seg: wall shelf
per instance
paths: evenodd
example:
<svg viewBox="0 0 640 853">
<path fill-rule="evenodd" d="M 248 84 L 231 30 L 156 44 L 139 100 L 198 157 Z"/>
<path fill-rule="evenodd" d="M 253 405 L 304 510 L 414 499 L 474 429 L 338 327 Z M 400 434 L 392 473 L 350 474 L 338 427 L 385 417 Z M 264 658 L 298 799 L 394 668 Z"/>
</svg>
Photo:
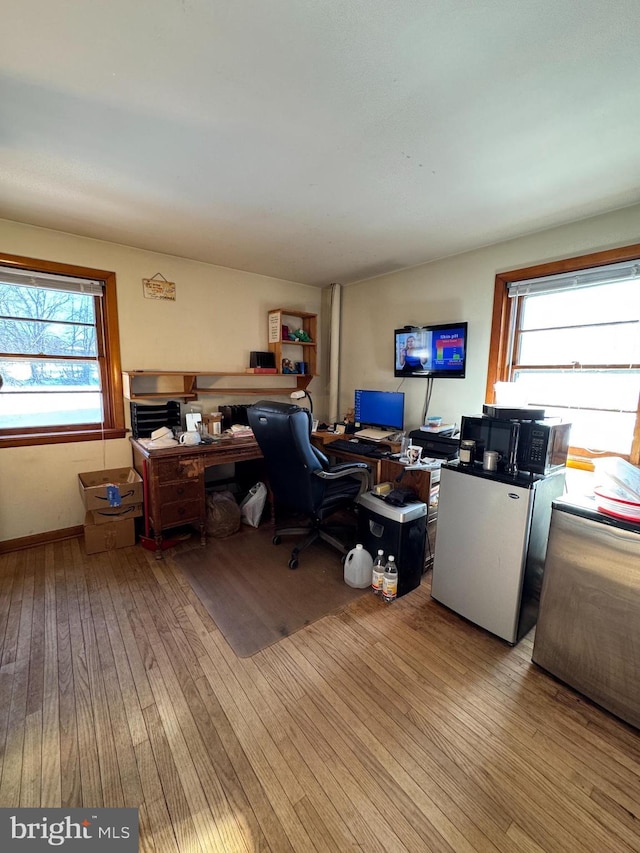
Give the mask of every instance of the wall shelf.
<svg viewBox="0 0 640 853">
<path fill-rule="evenodd" d="M 123 371 L 123 393 L 126 398 L 131 400 L 146 399 L 165 399 L 176 397 L 185 400 L 194 400 L 198 396 L 195 390 L 196 380 L 196 374 L 190 372 L 143 370 Z"/>
<path fill-rule="evenodd" d="M 202 396 L 218 395 L 235 396 L 240 395 L 287 396 L 294 390 L 305 390 L 313 377 L 309 374 L 261 374 L 242 372 L 195 371 L 191 372 L 151 370 L 135 370 L 123 372 L 123 390 L 125 398 L 133 400 L 178 398 L 184 400 L 194 400 Z M 242 377 L 250 381 L 251 385 L 208 387 L 198 383 L 208 379 L 214 380 L 228 377 Z M 294 381 L 281 385 L 267 384 L 281 378 Z"/>
<path fill-rule="evenodd" d="M 293 390 L 306 390 L 315 374 L 317 361 L 317 315 L 295 309 L 278 308 L 268 311 L 268 330 L 269 350 L 274 353 L 277 373 L 261 373 L 217 371 L 135 370 L 123 372 L 123 392 L 126 399 L 135 400 L 176 398 L 186 401 L 212 395 L 225 396 L 289 396 Z M 285 325 L 294 330 L 303 329 L 311 341 L 282 339 L 282 330 Z M 308 367 L 304 373 L 291 373 L 282 371 L 284 358 L 293 362 L 304 361 Z M 231 377 L 242 377 L 247 381 L 229 386 L 223 383 L 217 384 L 217 380 Z"/>
</svg>

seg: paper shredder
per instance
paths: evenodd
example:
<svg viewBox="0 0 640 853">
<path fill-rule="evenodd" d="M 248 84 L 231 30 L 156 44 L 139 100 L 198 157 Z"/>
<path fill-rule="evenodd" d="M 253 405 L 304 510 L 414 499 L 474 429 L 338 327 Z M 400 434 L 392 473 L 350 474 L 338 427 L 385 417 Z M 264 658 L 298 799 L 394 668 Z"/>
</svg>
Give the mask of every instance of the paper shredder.
<svg viewBox="0 0 640 853">
<path fill-rule="evenodd" d="M 384 551 L 385 558 L 393 554 L 398 568 L 398 597 L 418 587 L 424 570 L 427 515 L 427 505 L 423 502 L 416 502 L 400 506 L 391 505 L 372 492 L 367 492 L 360 496 L 357 501 L 358 531 L 358 540 L 374 558 L 380 549 Z"/>
</svg>

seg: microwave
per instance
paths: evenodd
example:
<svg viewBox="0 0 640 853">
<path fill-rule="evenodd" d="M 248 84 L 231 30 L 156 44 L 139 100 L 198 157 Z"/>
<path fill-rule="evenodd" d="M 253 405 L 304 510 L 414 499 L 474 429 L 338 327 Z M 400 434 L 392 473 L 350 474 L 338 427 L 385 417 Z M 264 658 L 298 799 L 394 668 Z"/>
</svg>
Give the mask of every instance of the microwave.
<svg viewBox="0 0 640 853">
<path fill-rule="evenodd" d="M 475 441 L 475 462 L 482 462 L 484 450 L 496 450 L 500 455 L 499 469 L 511 472 L 519 471 L 534 474 L 546 475 L 565 466 L 567 461 L 571 424 L 546 421 L 520 421 L 482 416 L 462 416 L 460 440 L 471 439 Z"/>
</svg>

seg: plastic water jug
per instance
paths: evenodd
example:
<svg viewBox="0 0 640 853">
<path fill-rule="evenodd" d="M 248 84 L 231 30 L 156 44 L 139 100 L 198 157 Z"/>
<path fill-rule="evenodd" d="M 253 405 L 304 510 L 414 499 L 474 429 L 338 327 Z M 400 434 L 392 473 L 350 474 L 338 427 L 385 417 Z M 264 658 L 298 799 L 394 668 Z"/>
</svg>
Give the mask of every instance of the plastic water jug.
<svg viewBox="0 0 640 853">
<path fill-rule="evenodd" d="M 347 585 L 356 588 L 365 588 L 371 585 L 373 562 L 373 558 L 364 548 L 362 544 L 358 544 L 346 556 L 344 564 L 344 580 Z"/>
</svg>

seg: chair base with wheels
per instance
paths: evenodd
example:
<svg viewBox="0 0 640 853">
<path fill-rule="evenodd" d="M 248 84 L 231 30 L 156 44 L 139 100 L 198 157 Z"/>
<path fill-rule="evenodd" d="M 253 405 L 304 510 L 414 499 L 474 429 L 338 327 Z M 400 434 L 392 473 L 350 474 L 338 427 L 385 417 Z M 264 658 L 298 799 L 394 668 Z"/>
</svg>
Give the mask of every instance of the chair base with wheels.
<svg viewBox="0 0 640 853">
<path fill-rule="evenodd" d="M 282 543 L 282 537 L 292 535 L 300 536 L 307 534 L 305 539 L 293 548 L 288 565 L 289 569 L 297 569 L 299 554 L 319 539 L 325 541 L 346 556 L 353 543 L 345 544 L 345 540 L 349 541 L 351 529 L 346 527 L 324 527 L 315 524 L 311 526 L 301 527 L 290 527 L 276 528 L 272 541 L 275 546 Z M 352 532 L 355 533 L 355 525 Z"/>
</svg>

